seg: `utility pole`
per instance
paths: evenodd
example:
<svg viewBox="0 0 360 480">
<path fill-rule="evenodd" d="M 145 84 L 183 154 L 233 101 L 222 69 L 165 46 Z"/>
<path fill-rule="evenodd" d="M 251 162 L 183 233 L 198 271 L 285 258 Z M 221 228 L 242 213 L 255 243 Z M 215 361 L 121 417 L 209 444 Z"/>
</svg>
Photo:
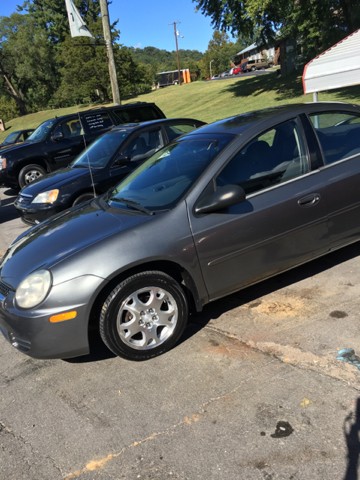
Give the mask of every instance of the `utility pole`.
<svg viewBox="0 0 360 480">
<path fill-rule="evenodd" d="M 178 71 L 179 85 L 183 84 L 182 83 L 180 67 L 180 63 L 178 47 L 178 38 L 177 40 L 178 33 L 176 27 L 176 22 L 173 22 L 175 39 L 176 47 L 176 55 Z"/>
<path fill-rule="evenodd" d="M 108 58 L 110 80 L 111 84 L 112 95 L 114 104 L 121 104 L 119 89 L 118 85 L 117 76 L 114 58 L 112 46 L 112 42 L 110 28 L 109 14 L 107 0 L 100 0 L 100 7 L 102 19 L 104 38 L 106 46 Z"/>
<path fill-rule="evenodd" d="M 212 64 L 214 61 L 215 60 L 211 60 L 209 64 L 210 76 L 210 80 L 212 77 Z"/>
</svg>

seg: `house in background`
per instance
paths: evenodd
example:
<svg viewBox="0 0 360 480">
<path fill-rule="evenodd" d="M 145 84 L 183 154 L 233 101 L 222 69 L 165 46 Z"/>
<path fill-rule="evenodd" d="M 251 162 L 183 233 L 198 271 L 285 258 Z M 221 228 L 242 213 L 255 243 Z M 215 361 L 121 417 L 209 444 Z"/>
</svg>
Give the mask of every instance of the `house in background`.
<svg viewBox="0 0 360 480">
<path fill-rule="evenodd" d="M 267 48 L 258 46 L 255 42 L 253 44 L 247 47 L 236 54 L 234 58 L 234 64 L 239 65 L 245 61 L 252 60 L 256 60 L 265 59 L 269 62 L 275 65 L 277 64 L 277 53 L 275 47 L 269 47 Z"/>
</svg>

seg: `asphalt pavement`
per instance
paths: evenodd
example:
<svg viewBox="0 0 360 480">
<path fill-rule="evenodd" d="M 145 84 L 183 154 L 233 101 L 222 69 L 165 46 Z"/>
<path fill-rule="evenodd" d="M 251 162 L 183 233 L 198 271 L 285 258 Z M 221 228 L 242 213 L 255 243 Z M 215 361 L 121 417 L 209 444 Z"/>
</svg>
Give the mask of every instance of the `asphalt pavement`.
<svg viewBox="0 0 360 480">
<path fill-rule="evenodd" d="M 355 480 L 359 478 L 358 467 L 360 448 L 360 373 L 357 354 L 360 355 L 359 324 L 360 272 L 359 243 L 211 304 L 202 313 L 192 317 L 182 342 L 170 352 L 150 361 L 136 363 L 117 358 L 99 344 L 91 355 L 69 361 L 32 359 L 14 350 L 4 339 L 0 337 L 0 480 L 120 480 L 216 479 L 237 480 Z M 15 192 L 0 188 L 0 252 L 4 252 L 11 241 L 27 227 L 20 220 L 12 204 Z M 344 348 L 354 349 L 353 356 L 346 351 L 342 361 L 337 358 Z"/>
</svg>

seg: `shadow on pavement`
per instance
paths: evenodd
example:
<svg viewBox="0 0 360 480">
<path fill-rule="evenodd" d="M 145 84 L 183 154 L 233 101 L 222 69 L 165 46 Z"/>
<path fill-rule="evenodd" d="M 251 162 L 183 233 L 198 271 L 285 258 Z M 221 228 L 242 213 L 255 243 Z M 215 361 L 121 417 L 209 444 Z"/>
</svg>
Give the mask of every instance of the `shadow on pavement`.
<svg viewBox="0 0 360 480">
<path fill-rule="evenodd" d="M 348 451 L 347 458 L 347 469 L 343 480 L 358 480 L 358 468 L 360 452 L 360 443 L 359 439 L 360 429 L 360 398 L 358 398 L 356 405 L 356 413 L 352 412 L 345 418 L 343 428 L 345 440 L 347 447 Z"/>
<path fill-rule="evenodd" d="M 20 217 L 20 216 L 13 204 L 16 198 L 17 194 L 16 190 L 8 189 L 3 191 L 0 208 L 0 224 Z"/>
</svg>

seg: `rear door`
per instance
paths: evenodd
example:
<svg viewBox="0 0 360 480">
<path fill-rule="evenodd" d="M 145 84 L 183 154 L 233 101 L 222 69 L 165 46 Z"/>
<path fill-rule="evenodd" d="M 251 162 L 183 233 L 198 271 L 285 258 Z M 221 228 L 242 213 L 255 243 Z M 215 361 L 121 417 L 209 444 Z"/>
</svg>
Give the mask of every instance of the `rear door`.
<svg viewBox="0 0 360 480">
<path fill-rule="evenodd" d="M 336 110 L 329 112 L 321 112 L 310 115 L 310 119 L 317 135 L 322 150 L 325 166 L 321 168 L 320 173 L 323 182 L 327 187 L 327 200 L 329 212 L 329 232 L 331 245 L 335 247 L 358 240 L 360 236 L 360 196 L 359 192 L 360 178 L 360 114 Z"/>
</svg>

